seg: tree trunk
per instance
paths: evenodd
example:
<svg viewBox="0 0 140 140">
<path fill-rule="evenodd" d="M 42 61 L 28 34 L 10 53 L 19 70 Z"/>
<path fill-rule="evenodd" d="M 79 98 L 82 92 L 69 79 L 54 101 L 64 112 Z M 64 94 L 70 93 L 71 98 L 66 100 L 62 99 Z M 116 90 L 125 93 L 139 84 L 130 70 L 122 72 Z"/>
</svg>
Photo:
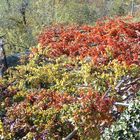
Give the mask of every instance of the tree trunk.
<svg viewBox="0 0 140 140">
<path fill-rule="evenodd" d="M 20 8 L 20 12 L 22 16 L 24 26 L 25 25 L 27 24 L 26 13 L 27 8 L 29 4 L 29 0 L 23 0 L 22 4 Z"/>
<path fill-rule="evenodd" d="M 3 46 L 4 44 L 3 45 L 3 41 L 0 37 L 0 77 L 2 77 L 3 73 L 8 67 L 6 57 L 5 51 Z"/>
</svg>

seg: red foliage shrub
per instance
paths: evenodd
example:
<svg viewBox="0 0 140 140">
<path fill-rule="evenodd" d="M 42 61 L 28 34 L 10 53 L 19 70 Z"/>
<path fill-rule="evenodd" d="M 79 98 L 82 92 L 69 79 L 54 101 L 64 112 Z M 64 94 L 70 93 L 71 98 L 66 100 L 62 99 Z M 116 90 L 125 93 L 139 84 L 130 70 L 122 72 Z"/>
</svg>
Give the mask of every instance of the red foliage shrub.
<svg viewBox="0 0 140 140">
<path fill-rule="evenodd" d="M 49 55 L 51 57 L 56 57 L 64 54 L 72 57 L 79 56 L 83 58 L 87 56 L 91 56 L 94 63 L 99 64 L 103 64 L 108 62 L 113 59 L 116 59 L 121 62 L 124 61 L 128 64 L 140 64 L 139 60 L 140 44 L 140 22 L 135 23 L 131 22 L 125 21 L 125 19 L 115 18 L 117 19 L 109 19 L 109 21 L 107 21 L 97 22 L 95 26 L 66 26 L 68 27 L 61 26 L 47 27 L 39 37 L 39 42 L 41 45 L 41 49 L 43 49 L 47 47 L 50 48 Z"/>
<path fill-rule="evenodd" d="M 73 130 L 75 126 L 68 118 L 72 119 L 75 121 L 76 125 L 80 127 L 84 127 L 83 132 L 86 134 L 88 130 L 89 132 L 91 127 L 95 127 L 97 129 L 105 125 L 110 125 L 113 119 L 111 114 L 109 112 L 111 108 L 113 103 L 113 99 L 109 98 L 106 98 L 98 93 L 94 93 L 90 91 L 86 93 L 84 92 L 80 92 L 77 96 L 73 96 L 69 94 L 65 93 L 52 92 L 48 92 L 45 90 L 41 90 L 41 91 L 30 93 L 26 95 L 25 99 L 17 104 L 17 103 L 13 104 L 12 106 L 8 107 L 5 108 L 5 116 L 3 120 L 3 125 L 4 133 L 5 137 L 10 131 L 14 134 L 12 136 L 17 138 L 21 138 L 25 136 L 30 132 L 31 132 L 35 135 L 32 137 L 44 137 L 42 136 L 48 137 L 52 137 L 61 138 L 61 139 L 68 134 Z M 87 120 L 86 122 L 82 119 L 84 118 Z M 67 118 L 68 119 L 63 119 L 63 118 Z M 47 134 L 45 133 L 43 132 L 47 132 Z"/>
</svg>

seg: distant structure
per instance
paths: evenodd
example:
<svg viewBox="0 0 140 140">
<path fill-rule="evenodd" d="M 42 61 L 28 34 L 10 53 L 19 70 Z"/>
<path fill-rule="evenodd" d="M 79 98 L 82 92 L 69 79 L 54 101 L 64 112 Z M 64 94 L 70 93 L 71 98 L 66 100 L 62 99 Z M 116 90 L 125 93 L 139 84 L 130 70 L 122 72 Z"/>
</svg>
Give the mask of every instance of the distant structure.
<svg viewBox="0 0 140 140">
<path fill-rule="evenodd" d="M 6 56 L 4 48 L 3 36 L 1 37 L 0 38 L 0 77 L 4 76 L 3 75 L 3 72 L 8 68 L 7 63 Z"/>
</svg>

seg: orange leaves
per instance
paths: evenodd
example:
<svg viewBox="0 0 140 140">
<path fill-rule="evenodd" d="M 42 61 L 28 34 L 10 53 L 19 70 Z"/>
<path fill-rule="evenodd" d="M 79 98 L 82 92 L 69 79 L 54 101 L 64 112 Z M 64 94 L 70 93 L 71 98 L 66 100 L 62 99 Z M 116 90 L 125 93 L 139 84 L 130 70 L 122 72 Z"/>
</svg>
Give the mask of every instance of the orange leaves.
<svg viewBox="0 0 140 140">
<path fill-rule="evenodd" d="M 125 19 L 115 18 L 117 19 L 110 19 L 109 18 L 107 22 L 101 21 L 103 22 L 99 22 L 94 26 L 67 26 L 65 27 L 61 26 L 57 26 L 46 28 L 46 30 L 40 34 L 39 39 L 38 39 L 40 44 L 46 48 L 49 44 L 50 49 L 49 56 L 52 57 L 57 57 L 61 55 L 67 55 L 73 57 L 81 56 L 79 58 L 83 58 L 90 55 L 93 59 L 93 60 L 96 64 L 100 63 L 104 64 L 108 62 L 109 58 L 106 58 L 106 60 L 101 62 L 97 60 L 99 60 L 103 59 L 101 55 L 107 56 L 106 53 L 105 49 L 108 45 L 112 47 L 112 52 L 113 54 L 112 59 L 117 59 L 121 62 L 124 61 L 128 64 L 137 64 L 139 60 L 138 59 L 138 53 L 140 50 L 140 44 L 137 42 L 140 42 L 140 38 L 139 34 L 140 28 L 140 23 L 133 23 L 125 22 Z M 33 49 L 32 53 L 36 53 L 36 49 Z M 133 49 L 136 47 L 137 45 L 137 49 Z M 130 54 L 132 55 L 128 55 L 128 51 Z"/>
<path fill-rule="evenodd" d="M 84 111 L 94 111 L 100 113 L 100 112 L 104 113 L 109 112 L 109 110 L 113 103 L 113 99 L 109 98 L 105 98 L 104 95 L 100 95 L 99 93 L 94 93 L 91 91 L 86 92 L 88 93 L 82 92 L 77 95 L 79 96 L 75 96 L 75 97 L 66 93 L 51 92 L 48 92 L 44 90 L 40 91 L 39 94 L 37 93 L 30 93 L 27 97 L 27 101 L 35 105 L 36 103 L 36 105 L 43 101 L 43 109 L 51 108 L 52 107 L 60 109 L 64 107 L 62 106 L 65 104 L 78 104 L 82 105 L 82 108 L 86 110 Z"/>
<path fill-rule="evenodd" d="M 45 107 L 46 109 L 52 107 L 59 108 L 57 109 L 62 108 L 63 104 L 68 104 L 73 102 L 74 98 L 69 95 L 65 93 L 64 94 L 55 92 L 48 92 L 44 90 L 40 91 L 39 94 L 37 92 L 36 94 L 34 93 L 28 95 L 27 98 L 28 101 L 33 104 L 39 104 L 39 102 L 43 101 L 44 103 L 43 108 Z"/>
<path fill-rule="evenodd" d="M 89 103 L 89 107 L 91 108 L 90 110 L 92 111 L 103 112 L 101 113 L 105 112 L 103 113 L 109 112 L 109 110 L 113 103 L 113 99 L 109 98 L 105 98 L 104 95 L 100 95 L 99 93 L 94 93 L 91 91 L 87 92 L 89 93 L 81 93 L 80 96 L 81 94 L 80 99 L 81 97 L 80 101 L 82 105 L 83 103 L 83 106 L 85 102 L 85 104 Z"/>
</svg>

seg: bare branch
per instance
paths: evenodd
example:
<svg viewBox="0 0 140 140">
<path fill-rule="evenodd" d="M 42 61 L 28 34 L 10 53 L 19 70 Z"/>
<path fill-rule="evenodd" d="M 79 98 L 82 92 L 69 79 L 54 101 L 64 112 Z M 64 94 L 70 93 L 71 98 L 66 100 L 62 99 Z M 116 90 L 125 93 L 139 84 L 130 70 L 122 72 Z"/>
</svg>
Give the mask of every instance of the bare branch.
<svg viewBox="0 0 140 140">
<path fill-rule="evenodd" d="M 123 106 L 124 106 L 128 107 L 129 105 L 130 104 L 119 102 L 115 102 L 114 105 Z"/>
<path fill-rule="evenodd" d="M 106 92 L 105 91 L 105 96 L 103 97 L 108 97 L 111 90 L 111 88 L 110 86 Z"/>
<path fill-rule="evenodd" d="M 72 139 L 77 132 L 78 128 L 75 128 L 69 135 L 62 139 L 63 140 L 68 140 Z"/>
</svg>

